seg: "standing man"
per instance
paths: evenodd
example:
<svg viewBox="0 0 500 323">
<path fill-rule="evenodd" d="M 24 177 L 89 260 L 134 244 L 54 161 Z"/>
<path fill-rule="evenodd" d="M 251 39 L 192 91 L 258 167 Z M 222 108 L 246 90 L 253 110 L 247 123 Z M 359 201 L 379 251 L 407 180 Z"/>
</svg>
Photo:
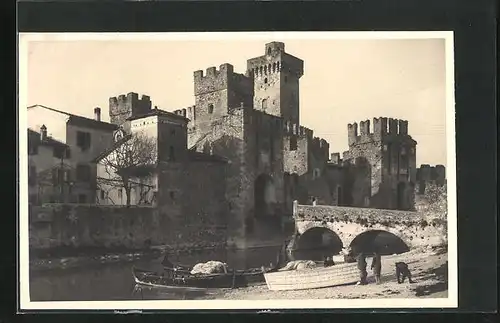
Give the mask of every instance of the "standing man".
<svg viewBox="0 0 500 323">
<path fill-rule="evenodd" d="M 359 285 L 366 285 L 367 283 L 367 273 L 366 266 L 367 268 L 366 257 L 364 253 L 365 252 L 360 252 L 357 257 L 357 266 L 360 272 L 360 281 L 356 284 Z"/>
<path fill-rule="evenodd" d="M 381 271 L 381 256 L 379 252 L 377 251 L 375 251 L 372 261 L 371 268 L 374 274 L 376 282 L 376 284 L 380 284 L 381 280 L 380 281 Z"/>
</svg>

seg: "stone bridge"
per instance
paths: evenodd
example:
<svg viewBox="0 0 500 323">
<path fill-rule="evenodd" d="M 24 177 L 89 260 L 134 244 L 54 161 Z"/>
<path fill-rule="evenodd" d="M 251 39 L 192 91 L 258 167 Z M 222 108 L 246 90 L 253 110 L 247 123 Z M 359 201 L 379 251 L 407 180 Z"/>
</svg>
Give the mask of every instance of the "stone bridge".
<svg viewBox="0 0 500 323">
<path fill-rule="evenodd" d="M 446 244 L 447 240 L 445 221 L 438 219 L 430 219 L 417 212 L 392 210 L 315 205 L 300 205 L 295 202 L 293 209 L 296 230 L 299 235 L 294 244 L 296 248 L 306 248 L 305 243 L 312 249 L 311 241 L 325 245 L 325 236 L 330 237 L 329 243 L 337 243 L 338 248 L 347 247 L 354 247 L 355 243 L 369 242 L 379 235 L 385 235 L 387 241 L 398 241 L 408 249 L 421 246 L 436 246 Z"/>
</svg>

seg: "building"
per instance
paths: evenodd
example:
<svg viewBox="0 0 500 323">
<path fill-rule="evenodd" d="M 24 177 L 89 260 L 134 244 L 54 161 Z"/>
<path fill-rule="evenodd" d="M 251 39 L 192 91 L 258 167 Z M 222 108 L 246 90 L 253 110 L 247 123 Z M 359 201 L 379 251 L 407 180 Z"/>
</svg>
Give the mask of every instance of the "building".
<svg viewBox="0 0 500 323">
<path fill-rule="evenodd" d="M 418 189 L 418 194 L 424 194 L 425 192 L 426 186 L 431 185 L 435 185 L 440 187 L 446 185 L 446 170 L 444 165 L 439 165 L 431 166 L 427 164 L 423 164 L 417 169 L 416 178 Z"/>
<path fill-rule="evenodd" d="M 299 92 L 300 79 L 304 72 L 303 61 L 286 52 L 284 42 L 266 43 L 263 56 L 248 59 L 245 74 L 236 73 L 232 65 L 225 63 L 218 68 L 210 67 L 204 72 L 200 70 L 194 72 L 194 105 L 171 113 L 151 108 L 150 97 L 131 93 L 110 99 L 109 112 L 111 121 L 122 127 L 122 137 L 141 131 L 156 139 L 158 158 L 157 175 L 152 182 L 156 192 L 157 200 L 162 202 L 175 199 L 185 210 L 178 213 L 189 218 L 201 209 L 227 213 L 228 225 L 234 240 L 262 239 L 282 229 L 283 216 L 291 216 L 293 199 L 302 204 L 312 203 L 363 207 L 413 209 L 414 198 L 416 142 L 408 135 L 408 121 L 375 117 L 371 131 L 369 121 L 361 121 L 359 129 L 356 123 L 348 125 L 349 148 L 340 159 L 340 153 L 330 154 L 329 142 L 313 136 L 313 131 L 300 123 Z M 224 161 L 209 170 L 212 159 Z M 175 152 L 175 159 L 169 159 L 169 152 Z M 169 177 L 165 182 L 161 182 L 161 176 Z M 123 203 L 123 195 L 118 203 Z"/>
<path fill-rule="evenodd" d="M 95 199 L 96 185 L 95 181 L 96 175 L 96 168 L 92 160 L 98 155 L 110 147 L 113 141 L 113 133 L 118 127 L 112 124 L 101 121 L 100 108 L 94 108 L 94 119 L 84 117 L 40 105 L 35 105 L 27 108 L 28 116 L 29 180 L 30 202 L 35 203 L 60 202 L 81 203 L 93 203 Z"/>
</svg>

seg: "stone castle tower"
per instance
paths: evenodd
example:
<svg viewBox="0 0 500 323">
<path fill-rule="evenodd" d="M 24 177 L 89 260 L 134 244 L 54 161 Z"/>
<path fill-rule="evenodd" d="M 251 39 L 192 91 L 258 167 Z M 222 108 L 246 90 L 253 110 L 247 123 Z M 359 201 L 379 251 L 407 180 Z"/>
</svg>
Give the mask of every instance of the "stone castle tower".
<svg viewBox="0 0 500 323">
<path fill-rule="evenodd" d="M 295 124 L 300 124 L 299 115 L 299 80 L 303 74 L 303 61 L 285 52 L 285 45 L 281 42 L 272 42 L 265 45 L 265 53 L 264 55 L 247 60 L 247 75 L 254 77 L 254 92 L 253 103 L 254 109 L 262 111 L 268 114 L 280 117 Z"/>
<path fill-rule="evenodd" d="M 416 181 L 416 142 L 408 133 L 408 121 L 389 118 L 373 118 L 373 130 L 370 129 L 370 120 L 362 121 L 358 123 L 348 124 L 348 140 L 349 150 L 344 153 L 344 161 L 357 171 L 357 178 L 352 185 L 353 205 L 378 208 L 397 209 L 411 209 L 414 204 L 414 188 Z"/>
</svg>

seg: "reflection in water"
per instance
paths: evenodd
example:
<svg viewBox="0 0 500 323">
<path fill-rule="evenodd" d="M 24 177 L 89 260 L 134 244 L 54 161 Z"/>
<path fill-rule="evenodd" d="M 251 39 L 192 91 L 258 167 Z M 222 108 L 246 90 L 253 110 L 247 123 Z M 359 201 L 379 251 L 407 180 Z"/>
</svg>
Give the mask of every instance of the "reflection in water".
<svg viewBox="0 0 500 323">
<path fill-rule="evenodd" d="M 185 293 L 181 291 L 164 289 L 153 289 L 144 287 L 136 291 L 131 271 L 132 265 L 147 269 L 159 269 L 161 258 L 152 261 L 142 260 L 135 263 L 124 263 L 104 264 L 99 266 L 61 269 L 39 272 L 31 272 L 30 277 L 30 296 L 32 301 L 85 301 L 159 299 L 193 299 L 207 296 L 202 293 L 196 292 Z M 171 261 L 187 265 L 193 265 L 197 263 L 212 260 L 224 261 L 232 268 L 241 269 L 265 266 L 276 262 L 277 253 L 280 247 L 257 248 L 247 250 L 207 252 L 200 254 L 172 256 Z"/>
</svg>

